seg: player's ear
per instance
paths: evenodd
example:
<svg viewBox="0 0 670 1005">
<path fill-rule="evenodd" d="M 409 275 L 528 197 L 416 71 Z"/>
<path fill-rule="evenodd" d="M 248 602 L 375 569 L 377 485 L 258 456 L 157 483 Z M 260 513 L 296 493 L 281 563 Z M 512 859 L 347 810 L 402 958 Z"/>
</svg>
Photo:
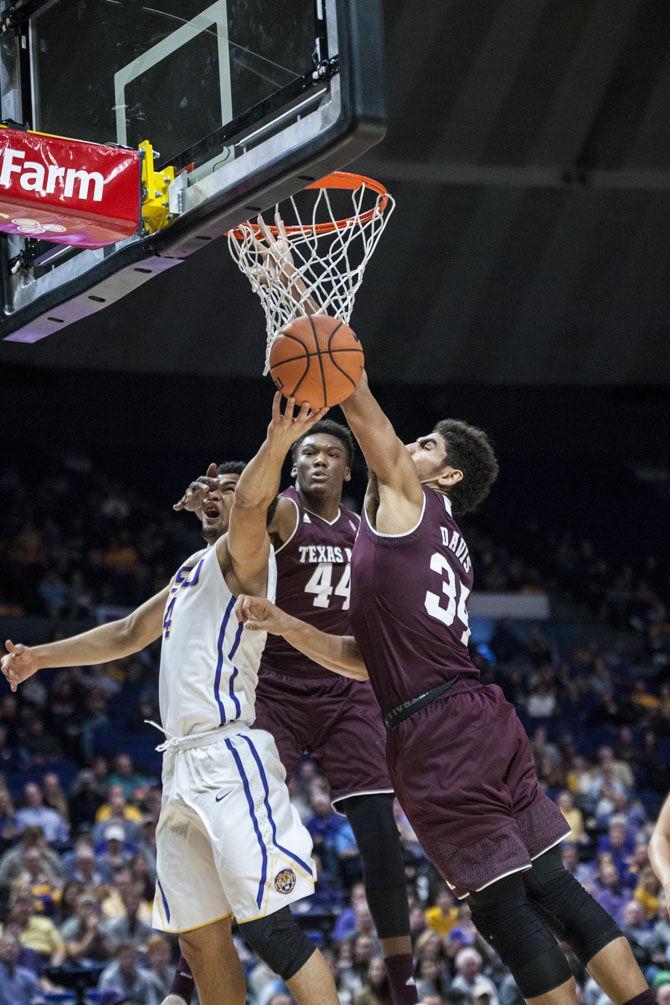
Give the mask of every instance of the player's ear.
<svg viewBox="0 0 670 1005">
<path fill-rule="evenodd" d="M 351 471 L 349 467 L 345 467 L 344 477 L 344 481 L 350 481 L 352 476 L 351 475 Z"/>
<path fill-rule="evenodd" d="M 446 491 L 463 480 L 464 474 L 461 469 L 446 466 L 439 475 L 437 481 L 439 486 Z"/>
<path fill-rule="evenodd" d="M 297 477 L 297 465 L 293 464 L 291 469 L 290 476 L 293 480 Z"/>
</svg>

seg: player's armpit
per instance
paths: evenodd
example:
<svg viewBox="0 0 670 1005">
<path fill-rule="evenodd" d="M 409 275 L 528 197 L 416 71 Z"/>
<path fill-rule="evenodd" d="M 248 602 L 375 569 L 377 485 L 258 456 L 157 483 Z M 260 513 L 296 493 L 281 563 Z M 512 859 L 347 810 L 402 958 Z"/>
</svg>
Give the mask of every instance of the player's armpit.
<svg viewBox="0 0 670 1005">
<path fill-rule="evenodd" d="M 277 500 L 277 505 L 271 522 L 268 529 L 270 536 L 277 547 L 290 539 L 295 532 L 298 521 L 298 510 L 296 505 L 289 497 L 281 496 Z"/>
</svg>

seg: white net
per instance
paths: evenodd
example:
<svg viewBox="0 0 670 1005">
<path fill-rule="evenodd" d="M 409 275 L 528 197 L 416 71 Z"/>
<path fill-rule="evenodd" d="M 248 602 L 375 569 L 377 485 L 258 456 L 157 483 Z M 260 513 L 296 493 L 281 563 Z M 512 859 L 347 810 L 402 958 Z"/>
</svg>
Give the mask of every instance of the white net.
<svg viewBox="0 0 670 1005">
<path fill-rule="evenodd" d="M 267 338 L 265 368 L 267 374 L 269 353 L 273 342 L 282 328 L 296 317 L 319 313 L 336 317 L 348 324 L 367 264 L 395 206 L 393 198 L 376 182 L 343 173 L 337 173 L 301 193 L 301 200 L 309 199 L 309 208 L 300 207 L 294 196 L 277 208 L 274 226 L 248 221 L 228 234 L 229 249 L 239 268 L 248 278 L 254 291 L 259 297 L 265 314 Z M 337 217 L 334 204 L 345 199 L 347 203 L 346 212 Z"/>
</svg>

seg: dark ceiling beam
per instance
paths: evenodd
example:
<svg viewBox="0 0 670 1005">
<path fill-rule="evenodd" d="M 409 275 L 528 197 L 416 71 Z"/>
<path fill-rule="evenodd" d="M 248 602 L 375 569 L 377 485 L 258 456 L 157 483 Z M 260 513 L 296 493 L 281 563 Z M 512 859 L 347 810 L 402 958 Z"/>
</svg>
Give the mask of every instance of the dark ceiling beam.
<svg viewBox="0 0 670 1005">
<path fill-rule="evenodd" d="M 668 58 L 663 70 L 659 75 L 654 89 L 650 97 L 634 142 L 630 148 L 627 164 L 633 168 L 640 165 L 650 168 L 660 167 L 667 162 L 670 145 L 670 116 L 668 112 L 670 105 L 670 58 Z"/>
<path fill-rule="evenodd" d="M 581 34 L 568 69 L 545 114 L 534 145 L 530 148 L 528 159 L 538 165 L 561 165 L 567 169 L 578 163 L 604 101 L 608 86 L 638 10 L 639 0 L 618 0 L 617 4 L 608 0 L 599 0 Z"/>
<path fill-rule="evenodd" d="M 427 353 L 431 358 L 431 366 L 436 373 L 452 374 L 456 370 L 464 374 L 464 380 L 479 375 L 468 371 L 473 320 L 478 304 L 486 294 L 499 262 L 500 250 L 505 241 L 523 194 L 520 190 L 501 200 L 496 192 L 483 190 L 478 195 L 467 226 L 461 234 L 450 258 L 432 263 L 431 280 L 433 291 L 422 310 L 416 350 L 407 361 L 406 373 L 409 380 L 417 379 Z M 448 228 L 443 236 L 445 245 L 451 245 L 451 236 Z"/>
<path fill-rule="evenodd" d="M 560 166 L 545 166 L 536 164 L 519 167 L 504 165 L 482 165 L 467 163 L 426 162 L 367 157 L 363 163 L 367 173 L 389 184 L 394 181 L 439 186 L 471 186 L 517 188 L 559 188 L 569 186 L 609 190 L 619 189 L 658 192 L 670 190 L 670 170 L 651 171 L 627 169 L 623 170 L 582 172 L 565 170 Z"/>
<path fill-rule="evenodd" d="M 621 383 L 642 382 L 649 379 L 649 371 L 640 366 L 646 340 L 653 338 L 653 332 L 666 329 L 666 301 L 667 277 L 670 266 L 670 254 L 667 237 L 667 217 L 658 199 L 644 199 L 629 208 L 629 229 L 633 232 L 626 238 L 620 232 L 619 243 L 625 251 L 616 261 L 616 267 L 609 276 L 610 295 L 602 298 L 600 323 L 594 329 L 591 350 L 594 361 L 606 357 L 613 372 L 620 374 Z M 666 352 L 655 352 L 654 381 L 665 382 L 670 379 L 670 355 Z"/>
<path fill-rule="evenodd" d="M 455 99 L 449 107 L 444 121 L 440 123 L 433 146 L 434 153 L 448 158 L 454 155 L 460 160 L 476 162 L 481 159 L 520 67 L 548 0 L 543 0 L 530 4 L 525 0 L 505 0 L 500 6 Z"/>
</svg>

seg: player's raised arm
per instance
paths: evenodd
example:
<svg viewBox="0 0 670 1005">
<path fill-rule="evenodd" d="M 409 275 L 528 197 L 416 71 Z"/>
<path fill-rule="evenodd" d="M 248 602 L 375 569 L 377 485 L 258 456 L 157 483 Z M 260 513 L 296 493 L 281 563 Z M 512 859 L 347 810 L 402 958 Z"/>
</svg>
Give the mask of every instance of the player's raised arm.
<svg viewBox="0 0 670 1005">
<path fill-rule="evenodd" d="M 235 611 L 238 620 L 244 623 L 247 630 L 262 631 L 282 636 L 289 644 L 309 658 L 335 673 L 356 680 L 368 680 L 368 673 L 360 650 L 353 636 L 342 636 L 325 633 L 305 622 L 289 615 L 265 598 L 242 595 L 237 600 Z"/>
<path fill-rule="evenodd" d="M 366 375 L 364 372 L 357 388 L 341 405 L 349 425 L 361 448 L 370 471 L 375 477 L 379 493 L 379 504 L 383 527 L 377 527 L 385 533 L 404 533 L 416 524 L 420 516 L 423 504 L 423 492 L 417 472 L 409 452 L 397 435 L 393 426 L 370 391 Z"/>
<path fill-rule="evenodd" d="M 6 645 L 7 654 L 1 659 L 0 668 L 12 690 L 16 691 L 18 685 L 42 669 L 47 668 L 94 665 L 124 658 L 142 649 L 160 637 L 162 632 L 163 614 L 169 590 L 168 586 L 126 617 L 100 626 L 73 637 L 41 645 L 30 647 L 7 640 Z"/>
<path fill-rule="evenodd" d="M 227 536 L 218 543 L 220 559 L 225 562 L 224 552 L 229 556 L 241 592 L 257 592 L 263 588 L 270 542 L 267 529 L 267 513 L 278 492 L 282 466 L 290 447 L 327 413 L 327 409 L 312 411 L 304 404 L 296 415 L 294 399 L 288 399 L 283 414 L 281 408 L 281 396 L 278 392 L 273 399 L 272 416 L 265 440 L 258 452 L 245 468 L 238 481 L 231 511 Z"/>
</svg>

